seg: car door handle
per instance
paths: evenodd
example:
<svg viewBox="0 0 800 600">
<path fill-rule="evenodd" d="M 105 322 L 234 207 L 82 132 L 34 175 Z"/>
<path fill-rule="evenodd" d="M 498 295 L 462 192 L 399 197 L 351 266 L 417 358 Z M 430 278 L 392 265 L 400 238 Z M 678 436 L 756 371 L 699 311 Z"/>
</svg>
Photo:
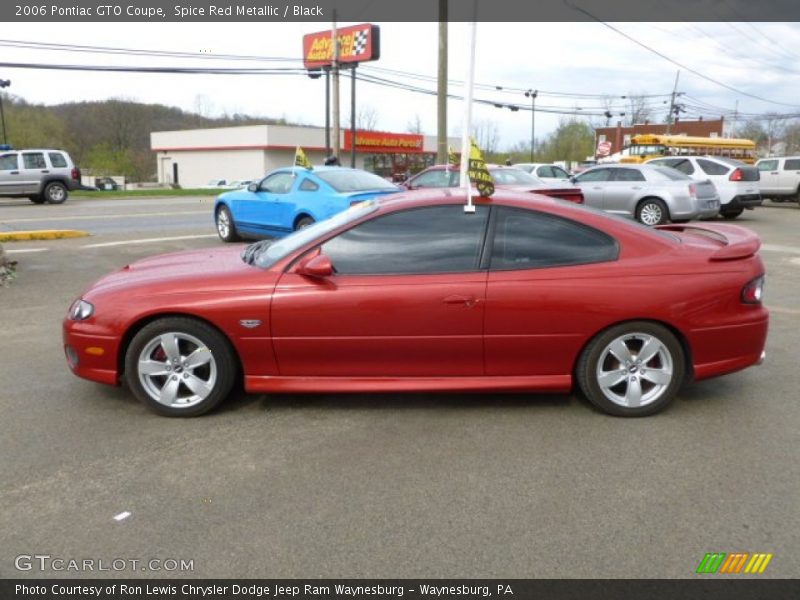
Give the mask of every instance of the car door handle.
<svg viewBox="0 0 800 600">
<path fill-rule="evenodd" d="M 453 305 L 457 304 L 461 304 L 467 307 L 472 307 L 477 303 L 477 299 L 471 296 L 455 295 L 451 295 L 443 298 L 443 303 Z"/>
<path fill-rule="evenodd" d="M 600 186 L 595 186 L 597 187 L 593 187 L 592 189 L 597 190 L 601 190 L 604 188 Z"/>
<path fill-rule="evenodd" d="M 48 173 L 51 171 L 47 170 L 41 170 L 42 173 Z"/>
<path fill-rule="evenodd" d="M 10 174 L 14 175 L 19 174 L 19 171 L 11 171 Z"/>
<path fill-rule="evenodd" d="M 776 171 L 777 172 L 771 172 L 770 174 L 774 175 L 778 175 L 780 173 Z"/>
<path fill-rule="evenodd" d="M 631 189 L 634 190 L 640 190 L 643 188 L 640 186 L 632 186 Z"/>
</svg>

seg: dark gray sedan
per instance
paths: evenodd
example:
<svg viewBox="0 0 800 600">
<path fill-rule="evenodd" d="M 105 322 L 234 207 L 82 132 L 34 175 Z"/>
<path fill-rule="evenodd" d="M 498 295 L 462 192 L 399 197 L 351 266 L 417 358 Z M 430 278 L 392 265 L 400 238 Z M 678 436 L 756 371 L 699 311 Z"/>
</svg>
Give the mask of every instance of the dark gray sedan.
<svg viewBox="0 0 800 600">
<path fill-rule="evenodd" d="M 583 190 L 586 205 L 624 216 L 632 217 L 644 224 L 652 226 L 672 221 L 678 222 L 713 217 L 719 213 L 720 199 L 716 189 L 710 180 L 696 181 L 675 169 L 650 165 L 616 164 L 603 164 L 585 171 L 571 180 Z"/>
</svg>

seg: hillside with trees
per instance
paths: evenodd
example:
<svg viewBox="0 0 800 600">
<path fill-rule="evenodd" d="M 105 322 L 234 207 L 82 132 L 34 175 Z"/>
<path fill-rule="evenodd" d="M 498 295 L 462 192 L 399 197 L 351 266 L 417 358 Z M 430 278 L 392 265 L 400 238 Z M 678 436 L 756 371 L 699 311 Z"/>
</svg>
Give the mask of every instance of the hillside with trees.
<svg viewBox="0 0 800 600">
<path fill-rule="evenodd" d="M 24 99 L 11 95 L 3 95 L 3 101 L 8 143 L 17 148 L 35 147 L 60 148 L 69 152 L 75 162 L 86 173 L 123 175 L 133 181 L 155 180 L 155 161 L 150 146 L 150 133 L 156 131 L 266 124 L 288 124 L 285 119 L 236 115 L 213 118 L 158 104 L 144 104 L 122 99 L 112 99 L 104 101 L 69 103 L 50 106 L 28 103 Z"/>
</svg>

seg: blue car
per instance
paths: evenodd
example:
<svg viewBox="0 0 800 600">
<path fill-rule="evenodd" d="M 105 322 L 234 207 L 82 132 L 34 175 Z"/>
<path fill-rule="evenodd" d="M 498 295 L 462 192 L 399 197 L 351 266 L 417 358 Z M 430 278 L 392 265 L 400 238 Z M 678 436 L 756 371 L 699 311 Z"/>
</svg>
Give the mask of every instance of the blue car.
<svg viewBox="0 0 800 600">
<path fill-rule="evenodd" d="M 271 172 L 258 182 L 251 183 L 247 188 L 223 193 L 216 199 L 214 216 L 219 237 L 226 242 L 234 242 L 243 238 L 280 237 L 346 210 L 353 204 L 379 196 L 398 192 L 402 189 L 376 175 L 362 170 L 335 166 L 329 167 L 320 166 L 310 170 L 300 167 L 281 168 Z"/>
</svg>

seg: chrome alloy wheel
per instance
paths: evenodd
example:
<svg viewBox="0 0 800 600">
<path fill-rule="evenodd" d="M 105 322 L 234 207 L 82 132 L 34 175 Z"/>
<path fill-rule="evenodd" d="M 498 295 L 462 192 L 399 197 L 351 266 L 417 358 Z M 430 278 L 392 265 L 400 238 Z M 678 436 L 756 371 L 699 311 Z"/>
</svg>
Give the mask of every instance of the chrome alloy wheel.
<svg viewBox="0 0 800 600">
<path fill-rule="evenodd" d="M 636 332 L 625 334 L 612 340 L 601 352 L 596 371 L 597 382 L 604 396 L 616 405 L 627 408 L 636 408 L 648 405 L 659 399 L 665 392 L 673 380 L 674 373 L 673 358 L 667 346 L 657 338 L 649 334 Z"/>
<path fill-rule="evenodd" d="M 230 236 L 231 228 L 230 215 L 229 217 L 228 211 L 223 209 L 219 211 L 217 218 L 217 228 L 219 235 L 222 239 L 226 239 Z"/>
<path fill-rule="evenodd" d="M 213 390 L 217 380 L 217 364 L 211 352 L 197 337 L 181 332 L 166 332 L 150 340 L 144 347 L 137 360 L 137 373 L 139 381 L 147 394 L 158 403 L 172 408 L 181 409 L 191 407 L 205 400 Z"/>
<path fill-rule="evenodd" d="M 663 212 L 660 206 L 655 203 L 649 202 L 643 206 L 640 213 L 640 219 L 643 224 L 650 226 L 656 225 L 662 222 L 663 216 Z"/>
</svg>

